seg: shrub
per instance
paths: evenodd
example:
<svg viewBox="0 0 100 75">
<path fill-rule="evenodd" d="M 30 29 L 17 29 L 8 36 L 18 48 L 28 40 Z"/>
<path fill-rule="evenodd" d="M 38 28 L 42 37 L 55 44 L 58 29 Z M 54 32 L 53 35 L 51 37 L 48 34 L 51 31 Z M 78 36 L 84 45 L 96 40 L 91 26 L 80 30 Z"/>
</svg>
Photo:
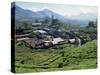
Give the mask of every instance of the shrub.
<svg viewBox="0 0 100 75">
<path fill-rule="evenodd" d="M 58 68 L 62 68 L 63 67 L 63 63 L 61 61 L 58 65 Z"/>
</svg>

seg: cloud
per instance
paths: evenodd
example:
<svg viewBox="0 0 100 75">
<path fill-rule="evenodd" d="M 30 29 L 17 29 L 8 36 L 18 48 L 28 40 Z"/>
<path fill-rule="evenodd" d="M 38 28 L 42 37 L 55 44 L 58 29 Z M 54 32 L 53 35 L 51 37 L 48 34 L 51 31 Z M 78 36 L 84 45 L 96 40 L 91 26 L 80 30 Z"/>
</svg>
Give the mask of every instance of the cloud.
<svg viewBox="0 0 100 75">
<path fill-rule="evenodd" d="M 80 11 L 84 13 L 84 14 L 91 13 L 97 14 L 97 7 L 83 7 L 81 8 L 80 6 Z"/>
<path fill-rule="evenodd" d="M 48 9 L 60 14 L 64 16 L 76 16 L 82 14 L 89 14 L 87 13 L 97 14 L 97 7 L 93 6 L 86 6 L 76 5 L 72 5 L 58 4 L 53 4 L 39 3 L 31 3 L 21 2 L 17 2 L 17 5 L 25 9 L 28 9 L 34 11 L 39 11 L 44 9 Z"/>
<path fill-rule="evenodd" d="M 88 13 L 93 14 L 97 14 L 98 10 L 97 12 L 97 7 L 87 7 L 89 6 L 85 7 L 87 6 L 83 7 L 85 6 L 73 7 L 74 6 L 70 7 L 72 6 L 63 8 L 57 9 L 54 10 L 54 11 L 59 13 L 65 16 L 65 15 L 68 16 L 76 16 L 82 14 L 90 14 Z"/>
</svg>

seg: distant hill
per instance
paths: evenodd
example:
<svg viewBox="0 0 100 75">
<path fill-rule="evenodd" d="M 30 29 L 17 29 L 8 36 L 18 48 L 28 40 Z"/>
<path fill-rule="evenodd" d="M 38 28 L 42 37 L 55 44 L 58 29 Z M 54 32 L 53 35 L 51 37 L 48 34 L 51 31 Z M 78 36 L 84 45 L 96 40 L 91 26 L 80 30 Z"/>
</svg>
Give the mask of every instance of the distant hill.
<svg viewBox="0 0 100 75">
<path fill-rule="evenodd" d="M 30 10 L 27 10 L 13 4 L 12 3 L 11 8 L 12 16 L 14 16 L 14 10 L 15 12 L 15 20 L 20 21 L 29 21 L 33 22 L 35 20 L 45 20 L 45 18 L 49 17 L 47 18 L 51 18 L 52 14 L 54 17 L 54 18 L 58 19 L 63 22 L 67 24 L 76 25 L 81 25 L 86 26 L 88 23 L 89 22 L 88 17 L 92 17 L 92 20 L 94 20 L 94 18 L 96 18 L 91 16 L 94 14 L 90 14 L 92 15 L 88 14 L 84 14 L 79 16 L 75 16 L 71 17 L 63 16 L 48 9 L 43 9 L 45 10 L 35 12 Z M 88 15 L 87 17 L 84 15 Z"/>
<path fill-rule="evenodd" d="M 27 21 L 32 20 L 34 15 L 35 15 L 35 13 L 29 10 L 25 10 L 15 5 L 14 4 L 11 8 L 12 16 L 16 15 L 15 16 L 15 20 L 19 20 L 22 21 L 26 20 Z M 14 13 L 15 10 L 15 15 Z"/>
</svg>

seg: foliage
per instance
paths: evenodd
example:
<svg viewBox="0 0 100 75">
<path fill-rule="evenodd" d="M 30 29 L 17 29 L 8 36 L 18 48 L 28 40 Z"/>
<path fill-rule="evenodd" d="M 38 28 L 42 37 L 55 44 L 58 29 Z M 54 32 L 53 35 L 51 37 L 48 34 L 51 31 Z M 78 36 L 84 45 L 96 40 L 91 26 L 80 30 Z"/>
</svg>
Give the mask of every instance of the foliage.
<svg viewBox="0 0 100 75">
<path fill-rule="evenodd" d="M 63 67 L 63 63 L 61 61 L 58 65 L 58 68 L 62 68 Z"/>
<path fill-rule="evenodd" d="M 56 29 L 63 29 L 64 23 L 62 22 L 57 19 L 53 19 L 52 22 L 51 28 L 52 27 Z"/>
<path fill-rule="evenodd" d="M 95 25 L 93 21 L 91 21 L 89 22 L 87 27 L 89 28 L 90 27 L 95 27 Z"/>
<path fill-rule="evenodd" d="M 72 44 L 67 44 L 59 45 L 56 50 L 54 47 L 53 47 L 46 49 L 31 49 L 25 46 L 24 44 L 20 45 L 16 44 L 16 72 L 24 72 L 28 71 L 30 72 L 45 71 L 60 70 L 75 69 L 90 68 L 96 68 L 97 60 L 96 61 L 97 57 L 97 44 L 96 40 L 92 40 L 94 41 L 90 41 L 85 44 L 82 44 L 84 45 L 78 47 Z"/>
</svg>

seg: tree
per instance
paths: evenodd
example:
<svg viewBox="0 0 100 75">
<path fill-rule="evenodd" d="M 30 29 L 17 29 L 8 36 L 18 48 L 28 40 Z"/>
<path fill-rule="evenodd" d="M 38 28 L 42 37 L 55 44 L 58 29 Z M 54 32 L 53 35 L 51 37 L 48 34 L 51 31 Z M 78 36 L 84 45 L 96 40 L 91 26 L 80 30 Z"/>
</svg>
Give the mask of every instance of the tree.
<svg viewBox="0 0 100 75">
<path fill-rule="evenodd" d="M 23 22 L 24 28 L 27 29 L 28 27 L 28 23 L 27 22 Z"/>
<path fill-rule="evenodd" d="M 51 26 L 56 29 L 66 29 L 65 24 L 57 19 L 53 19 L 52 21 L 52 25 Z"/>
<path fill-rule="evenodd" d="M 87 26 L 85 31 L 88 32 L 96 32 L 97 31 L 97 27 L 96 22 L 91 21 L 87 24 L 89 25 Z"/>
<path fill-rule="evenodd" d="M 93 21 L 90 21 L 88 24 L 87 28 L 94 27 L 95 27 L 95 25 Z"/>
<path fill-rule="evenodd" d="M 32 25 L 30 24 L 32 23 L 24 22 L 23 23 L 23 28 L 26 32 L 28 30 L 32 31 L 33 29 Z"/>
<path fill-rule="evenodd" d="M 45 19 L 46 20 L 42 21 L 43 27 L 51 25 L 50 18 L 49 17 L 45 17 Z"/>
<path fill-rule="evenodd" d="M 36 34 L 32 31 L 31 30 L 30 37 L 31 38 L 35 38 L 36 36 Z"/>
<path fill-rule="evenodd" d="M 19 28 L 16 28 L 16 34 L 19 34 L 24 32 L 24 31 L 21 27 L 17 27 Z"/>
<path fill-rule="evenodd" d="M 22 59 L 21 64 L 24 64 L 26 62 L 23 60 Z"/>
<path fill-rule="evenodd" d="M 63 66 L 63 62 L 59 62 L 61 63 L 58 63 L 58 68 L 62 68 Z"/>
<path fill-rule="evenodd" d="M 44 21 L 44 23 L 47 23 L 45 24 L 49 23 L 50 19 L 49 17 L 46 17 Z"/>
<path fill-rule="evenodd" d="M 95 25 L 96 29 L 97 28 L 97 24 L 98 22 L 96 18 Z"/>
</svg>

